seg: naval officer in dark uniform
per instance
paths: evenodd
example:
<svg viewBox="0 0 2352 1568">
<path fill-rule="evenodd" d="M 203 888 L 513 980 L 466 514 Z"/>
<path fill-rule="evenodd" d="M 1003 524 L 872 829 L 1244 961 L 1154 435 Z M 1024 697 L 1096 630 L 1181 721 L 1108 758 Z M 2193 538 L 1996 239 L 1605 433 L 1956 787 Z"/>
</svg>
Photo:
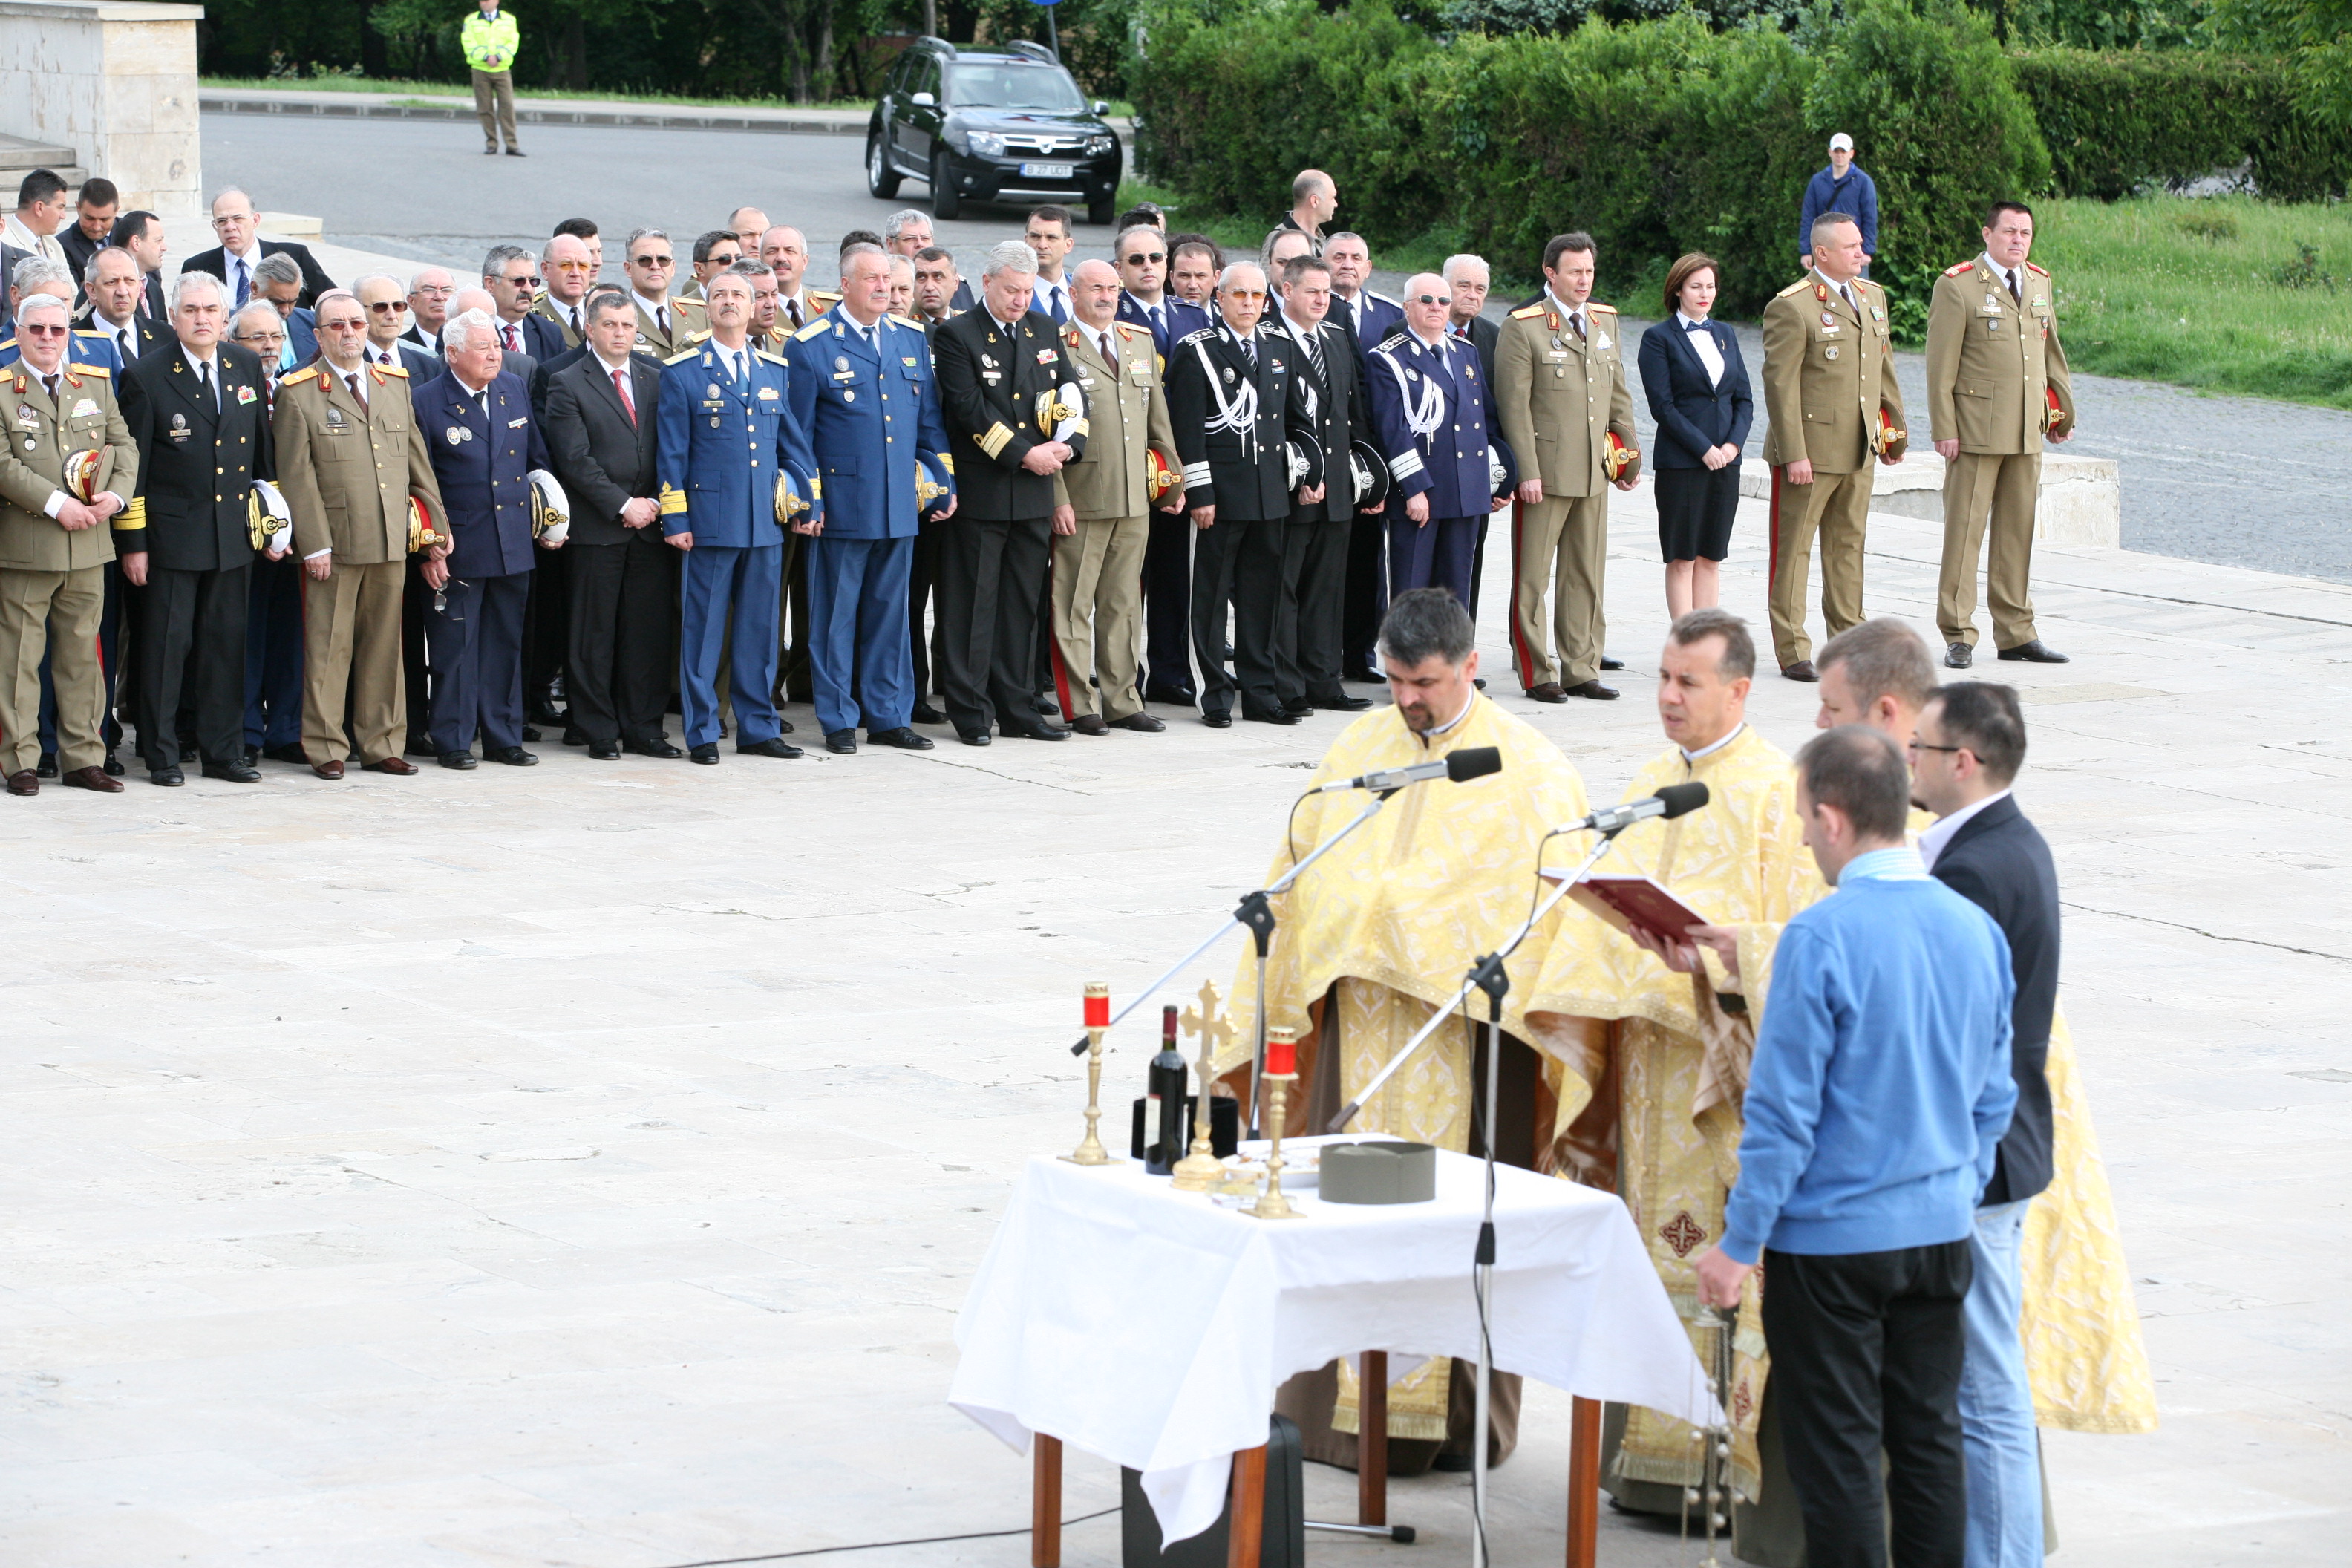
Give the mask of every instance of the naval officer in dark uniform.
<svg viewBox="0 0 2352 1568">
<path fill-rule="evenodd" d="M 1474 346 L 1444 331 L 1451 297 L 1437 274 L 1419 274 L 1407 283 L 1406 324 L 1370 354 L 1370 405 L 1392 481 L 1388 505 L 1389 586 L 1391 596 L 1423 586 L 1445 586 L 1468 605 L 1472 561 L 1480 520 L 1496 508 L 1488 450 L 1496 435 L 1495 398 Z"/>
</svg>

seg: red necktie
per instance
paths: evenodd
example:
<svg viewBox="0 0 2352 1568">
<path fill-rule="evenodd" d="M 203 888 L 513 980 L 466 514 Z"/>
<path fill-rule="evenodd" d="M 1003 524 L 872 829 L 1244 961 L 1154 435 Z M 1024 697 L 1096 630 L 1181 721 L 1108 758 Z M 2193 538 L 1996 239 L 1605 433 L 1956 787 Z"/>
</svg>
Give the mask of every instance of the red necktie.
<svg viewBox="0 0 2352 1568">
<path fill-rule="evenodd" d="M 520 352 L 520 345 L 515 326 L 511 322 L 504 325 L 505 340 L 505 349 L 509 352 Z"/>
<path fill-rule="evenodd" d="M 628 385 L 628 378 L 626 367 L 613 370 L 611 374 L 618 395 L 633 426 L 636 426 L 636 417 L 632 396 Z"/>
</svg>

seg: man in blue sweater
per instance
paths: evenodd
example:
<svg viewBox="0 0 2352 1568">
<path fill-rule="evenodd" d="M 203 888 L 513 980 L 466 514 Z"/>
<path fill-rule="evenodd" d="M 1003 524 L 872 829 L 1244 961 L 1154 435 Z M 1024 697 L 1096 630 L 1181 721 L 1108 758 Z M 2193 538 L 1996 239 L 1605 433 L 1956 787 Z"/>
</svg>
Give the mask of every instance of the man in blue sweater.
<svg viewBox="0 0 2352 1568">
<path fill-rule="evenodd" d="M 1894 1560 L 1908 1568 L 1962 1568 L 1968 1496 L 1958 1403 L 1975 1214 L 2017 1097 L 2010 1050 L 2013 988 L 2006 941 L 1990 915 L 1927 873 L 1905 837 L 1910 788 L 1905 757 L 1884 733 L 1851 724 L 1822 733 L 1798 755 L 1799 803 L 1807 843 L 1835 893 L 1792 918 L 1778 946 L 1746 1100 L 1739 1176 L 1727 1205 L 1724 1239 L 1696 1265 L 1702 1299 L 1728 1307 L 1768 1249 L 1762 1317 L 1790 1477 L 1805 1523 L 1808 1568 L 1884 1568 L 1889 1558 L 1878 1458 L 1886 1455 Z"/>
<path fill-rule="evenodd" d="M 1841 132 L 1832 137 L 1829 146 L 1829 165 L 1811 177 L 1802 202 L 1799 230 L 1800 265 L 1809 269 L 1813 265 L 1811 238 L 1813 224 L 1823 213 L 1839 212 L 1852 216 L 1860 230 L 1864 250 L 1863 274 L 1865 278 L 1878 250 L 1878 200 L 1874 180 L 1864 172 L 1853 166 L 1853 143 L 1850 135 Z"/>
</svg>

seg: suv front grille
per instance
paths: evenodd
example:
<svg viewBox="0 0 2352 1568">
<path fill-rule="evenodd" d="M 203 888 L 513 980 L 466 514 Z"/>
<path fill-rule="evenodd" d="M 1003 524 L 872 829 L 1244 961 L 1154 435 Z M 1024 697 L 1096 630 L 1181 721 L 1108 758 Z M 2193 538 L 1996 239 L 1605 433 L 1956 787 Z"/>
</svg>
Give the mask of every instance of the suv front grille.
<svg viewBox="0 0 2352 1568">
<path fill-rule="evenodd" d="M 1025 153 L 1067 155 L 1077 155 L 1084 152 L 1085 141 L 1084 137 L 1067 137 L 1035 134 L 1006 134 L 1003 139 L 1008 153 Z"/>
</svg>

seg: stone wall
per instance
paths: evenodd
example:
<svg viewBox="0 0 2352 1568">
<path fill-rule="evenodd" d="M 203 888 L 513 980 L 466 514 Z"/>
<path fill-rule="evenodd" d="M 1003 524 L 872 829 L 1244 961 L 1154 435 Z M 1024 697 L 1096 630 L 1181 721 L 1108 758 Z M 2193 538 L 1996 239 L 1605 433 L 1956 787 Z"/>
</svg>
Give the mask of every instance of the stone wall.
<svg viewBox="0 0 2352 1568">
<path fill-rule="evenodd" d="M 0 0 L 0 132 L 70 147 L 88 171 L 121 186 L 125 210 L 146 207 L 163 217 L 173 254 L 182 258 L 212 245 L 202 194 L 195 25 L 205 13 L 200 5 L 88 0 Z"/>
<path fill-rule="evenodd" d="M 2042 456 L 2035 538 L 2053 544 L 2120 548 L 2120 467 L 2115 459 L 2064 456 L 2053 447 Z M 1875 467 L 1871 510 L 1940 522 L 1943 516 L 1942 485 L 1946 462 L 1932 450 L 1914 447 L 1900 465 Z M 1740 493 L 1752 499 L 1767 499 L 1770 493 L 1770 469 L 1754 459 L 1742 464 Z"/>
</svg>

